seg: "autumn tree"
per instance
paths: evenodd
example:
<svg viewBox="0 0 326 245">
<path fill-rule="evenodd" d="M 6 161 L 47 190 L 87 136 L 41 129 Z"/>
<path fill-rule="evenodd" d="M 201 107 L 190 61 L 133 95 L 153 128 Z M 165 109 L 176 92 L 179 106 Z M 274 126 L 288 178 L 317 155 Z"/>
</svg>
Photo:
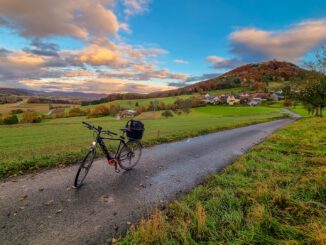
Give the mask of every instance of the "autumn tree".
<svg viewBox="0 0 326 245">
<path fill-rule="evenodd" d="M 305 87 L 300 91 L 299 98 L 308 109 L 312 110 L 315 112 L 315 116 L 319 116 L 322 117 L 323 115 L 322 111 L 326 106 L 326 78 L 324 77 L 323 79 L 319 80 L 315 80 L 309 81 Z"/>
<path fill-rule="evenodd" d="M 37 123 L 41 122 L 42 119 L 41 118 L 35 111 L 28 110 L 28 111 L 23 112 L 22 118 L 22 122 L 25 123 Z"/>
</svg>

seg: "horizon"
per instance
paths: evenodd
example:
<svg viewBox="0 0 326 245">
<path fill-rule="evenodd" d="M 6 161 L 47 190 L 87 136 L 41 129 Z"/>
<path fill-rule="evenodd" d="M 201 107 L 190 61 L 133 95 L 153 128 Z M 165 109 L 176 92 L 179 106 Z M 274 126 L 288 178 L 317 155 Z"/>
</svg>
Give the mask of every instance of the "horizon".
<svg viewBox="0 0 326 245">
<path fill-rule="evenodd" d="M 215 77 L 236 67 L 246 64 L 272 60 L 287 61 L 300 66 L 303 62 L 312 59 L 314 51 L 326 42 L 326 3 L 322 1 L 297 1 L 294 6 L 293 1 L 268 3 L 252 0 L 245 3 L 240 1 L 185 1 L 129 0 L 98 0 L 90 2 L 86 0 L 65 1 L 61 0 L 54 3 L 50 0 L 32 0 L 28 3 L 20 1 L 0 0 L 0 35 L 4 38 L 0 39 L 0 87 L 17 88 L 50 92 L 76 92 L 106 94 L 119 93 L 148 93 L 173 89 Z"/>
</svg>

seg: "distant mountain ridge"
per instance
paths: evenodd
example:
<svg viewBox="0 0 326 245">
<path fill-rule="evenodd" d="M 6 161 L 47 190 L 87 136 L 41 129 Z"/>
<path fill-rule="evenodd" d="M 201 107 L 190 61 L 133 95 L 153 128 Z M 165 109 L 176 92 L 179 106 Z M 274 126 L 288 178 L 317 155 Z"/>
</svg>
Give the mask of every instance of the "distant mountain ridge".
<svg viewBox="0 0 326 245">
<path fill-rule="evenodd" d="M 89 93 L 77 92 L 68 92 L 56 91 L 50 92 L 31 90 L 15 88 L 0 88 L 0 96 L 13 96 L 11 95 L 20 96 L 31 96 L 35 95 L 51 97 L 64 97 L 75 98 L 93 100 L 103 98 L 108 96 L 108 94 Z"/>
</svg>

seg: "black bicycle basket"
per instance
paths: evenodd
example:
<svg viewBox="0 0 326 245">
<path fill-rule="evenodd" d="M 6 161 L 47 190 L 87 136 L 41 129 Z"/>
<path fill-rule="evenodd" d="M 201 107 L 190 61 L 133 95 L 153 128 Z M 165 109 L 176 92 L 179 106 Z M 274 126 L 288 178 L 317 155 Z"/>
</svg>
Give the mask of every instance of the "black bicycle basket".
<svg viewBox="0 0 326 245">
<path fill-rule="evenodd" d="M 128 129 L 126 132 L 128 138 L 133 139 L 139 140 L 142 139 L 145 128 L 144 130 L 144 124 L 140 121 L 133 120 L 129 120 L 126 125 L 126 129 L 127 127 Z"/>
</svg>

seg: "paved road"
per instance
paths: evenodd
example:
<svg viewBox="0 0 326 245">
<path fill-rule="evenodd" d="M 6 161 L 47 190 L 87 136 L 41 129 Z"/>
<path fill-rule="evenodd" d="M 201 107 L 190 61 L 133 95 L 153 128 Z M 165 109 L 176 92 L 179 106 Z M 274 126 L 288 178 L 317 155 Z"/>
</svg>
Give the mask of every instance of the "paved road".
<svg viewBox="0 0 326 245">
<path fill-rule="evenodd" d="M 136 222 L 141 215 L 149 212 L 152 207 L 159 206 L 179 196 L 201 182 L 213 171 L 218 171 L 276 130 L 292 122 L 295 119 L 285 119 L 214 133 L 177 142 L 159 145 L 144 150 L 142 160 L 134 171 L 117 173 L 102 160 L 96 161 L 86 179 L 86 184 L 78 191 L 70 187 L 77 169 L 77 165 L 59 169 L 55 169 L 21 177 L 0 183 L 0 232 L 1 244 L 102 244 L 106 241 L 126 230 L 130 222 Z"/>
</svg>

